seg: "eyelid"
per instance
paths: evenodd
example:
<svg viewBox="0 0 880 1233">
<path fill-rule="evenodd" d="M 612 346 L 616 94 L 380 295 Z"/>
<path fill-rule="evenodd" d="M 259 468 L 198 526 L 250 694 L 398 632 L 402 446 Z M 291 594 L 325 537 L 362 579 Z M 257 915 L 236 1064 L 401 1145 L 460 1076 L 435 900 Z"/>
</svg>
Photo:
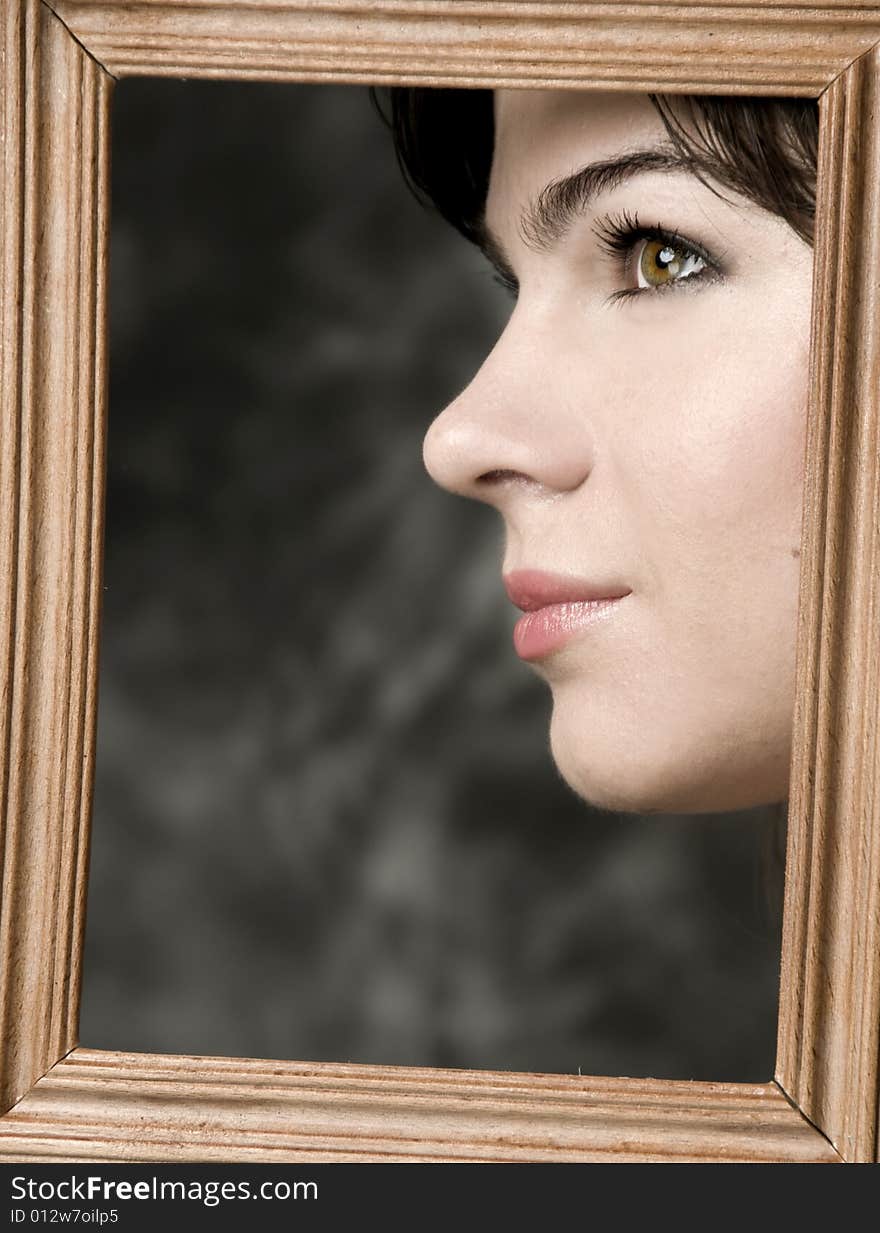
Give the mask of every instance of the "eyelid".
<svg viewBox="0 0 880 1233">
<path fill-rule="evenodd" d="M 632 215 L 626 209 L 619 215 L 606 215 L 595 221 L 591 228 L 601 248 L 613 258 L 624 274 L 632 269 L 632 252 L 640 241 L 655 240 L 701 258 L 705 263 L 704 270 L 689 277 L 653 287 L 626 288 L 613 293 L 609 300 L 618 301 L 636 295 L 660 293 L 682 289 L 695 290 L 698 285 L 723 279 L 724 271 L 720 261 L 701 244 L 658 223 L 653 226 L 642 225 L 637 214 Z"/>
<path fill-rule="evenodd" d="M 632 266 L 631 255 L 636 244 L 643 240 L 656 240 L 685 251 L 701 258 L 705 263 L 704 269 L 695 275 L 663 285 L 621 289 L 611 295 L 608 301 L 619 301 L 636 295 L 660 293 L 681 289 L 684 284 L 689 284 L 688 291 L 701 283 L 718 281 L 726 277 L 721 261 L 698 242 L 658 224 L 651 226 L 642 225 L 637 214 L 632 215 L 625 208 L 620 215 L 606 215 L 594 222 L 591 229 L 598 240 L 600 247 L 614 259 L 624 273 L 628 273 Z M 515 299 L 519 296 L 519 280 L 504 266 L 499 265 L 492 253 L 484 249 L 484 253 L 491 264 L 493 280 Z"/>
</svg>

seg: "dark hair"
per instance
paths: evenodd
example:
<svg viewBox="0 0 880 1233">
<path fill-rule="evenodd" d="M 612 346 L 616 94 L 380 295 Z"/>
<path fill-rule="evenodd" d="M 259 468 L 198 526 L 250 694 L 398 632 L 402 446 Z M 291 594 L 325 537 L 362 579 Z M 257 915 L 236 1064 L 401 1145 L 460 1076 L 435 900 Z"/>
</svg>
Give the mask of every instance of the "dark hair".
<svg viewBox="0 0 880 1233">
<path fill-rule="evenodd" d="M 783 218 L 808 244 L 813 239 L 818 137 L 818 103 L 813 99 L 649 94 L 673 145 L 688 159 L 696 176 L 727 187 Z M 431 204 L 470 241 L 478 242 L 489 181 L 494 141 L 493 95 L 491 90 L 396 88 L 390 89 L 390 115 L 378 104 L 393 131 L 398 160 L 407 182 L 420 199 Z"/>
</svg>

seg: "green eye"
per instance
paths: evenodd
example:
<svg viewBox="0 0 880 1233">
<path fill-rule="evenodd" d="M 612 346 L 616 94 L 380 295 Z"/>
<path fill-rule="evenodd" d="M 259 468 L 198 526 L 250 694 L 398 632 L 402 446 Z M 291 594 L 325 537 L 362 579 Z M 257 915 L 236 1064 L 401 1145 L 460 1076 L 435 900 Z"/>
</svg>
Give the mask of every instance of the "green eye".
<svg viewBox="0 0 880 1233">
<path fill-rule="evenodd" d="M 643 241 L 636 260 L 637 281 L 640 288 L 659 287 L 682 280 L 706 268 L 707 263 L 701 256 L 682 246 L 674 246 L 662 240 L 649 238 Z"/>
</svg>

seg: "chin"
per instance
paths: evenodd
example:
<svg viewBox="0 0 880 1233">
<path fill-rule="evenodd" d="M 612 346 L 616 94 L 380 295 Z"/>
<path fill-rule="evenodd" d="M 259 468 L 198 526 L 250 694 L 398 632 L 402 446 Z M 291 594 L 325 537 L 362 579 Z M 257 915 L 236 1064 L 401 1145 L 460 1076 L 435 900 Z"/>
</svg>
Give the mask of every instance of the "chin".
<svg viewBox="0 0 880 1233">
<path fill-rule="evenodd" d="M 593 808 L 614 813 L 657 814 L 685 814 L 730 812 L 774 804 L 788 797 L 790 748 L 783 742 L 775 754 L 763 753 L 752 764 L 743 763 L 741 744 L 727 750 L 721 741 L 713 757 L 703 734 L 694 733 L 691 740 L 679 732 L 679 748 L 668 738 L 663 744 L 650 744 L 646 730 L 621 732 L 608 725 L 597 731 L 572 722 L 555 707 L 550 735 L 551 751 L 558 771 L 570 788 Z"/>
</svg>

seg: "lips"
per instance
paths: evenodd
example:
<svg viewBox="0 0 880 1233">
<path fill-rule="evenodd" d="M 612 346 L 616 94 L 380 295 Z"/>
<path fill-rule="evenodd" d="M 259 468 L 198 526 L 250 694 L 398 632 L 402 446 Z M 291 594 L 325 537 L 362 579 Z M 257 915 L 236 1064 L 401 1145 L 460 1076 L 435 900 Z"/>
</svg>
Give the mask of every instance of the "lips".
<svg viewBox="0 0 880 1233">
<path fill-rule="evenodd" d="M 615 582 L 600 582 L 531 570 L 518 570 L 504 576 L 504 586 L 511 601 L 524 612 L 514 628 L 514 647 L 519 657 L 528 661 L 540 659 L 559 649 L 579 632 L 612 614 L 621 600 L 631 593 L 631 588 Z"/>
</svg>

